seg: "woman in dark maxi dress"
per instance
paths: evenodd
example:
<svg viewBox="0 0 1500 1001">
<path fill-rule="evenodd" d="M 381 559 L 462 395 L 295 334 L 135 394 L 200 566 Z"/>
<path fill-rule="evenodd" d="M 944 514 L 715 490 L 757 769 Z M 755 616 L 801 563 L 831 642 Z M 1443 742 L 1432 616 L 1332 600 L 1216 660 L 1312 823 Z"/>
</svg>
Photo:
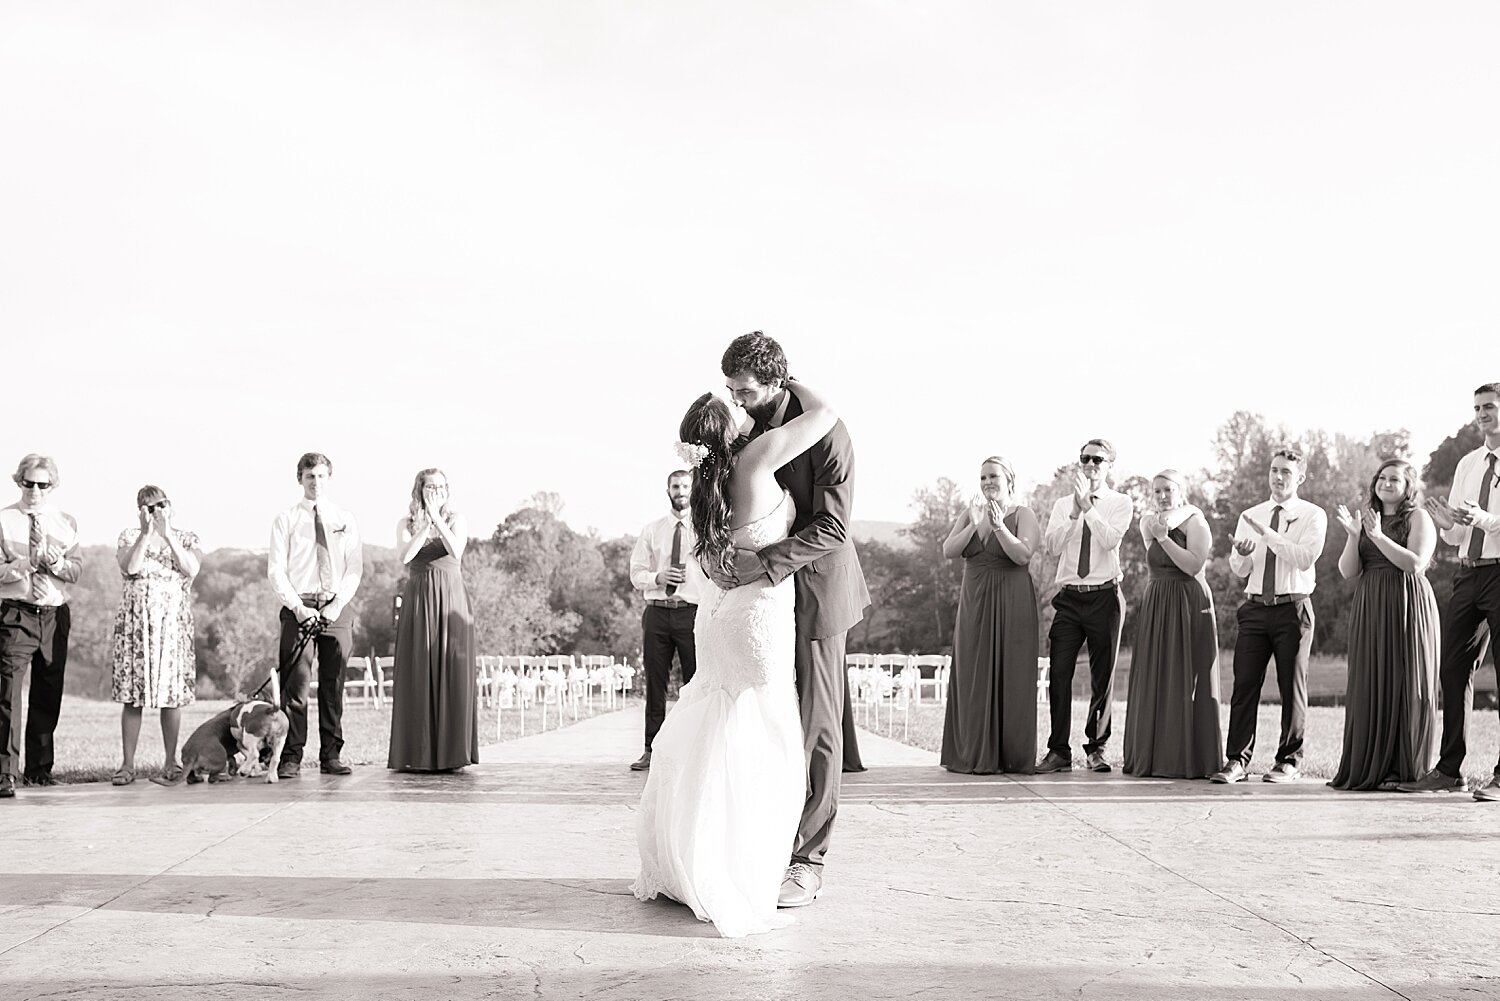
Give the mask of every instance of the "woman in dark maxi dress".
<svg viewBox="0 0 1500 1001">
<path fill-rule="evenodd" d="M 1041 534 L 1034 512 L 1014 502 L 1014 474 L 1009 462 L 999 456 L 984 460 L 980 472 L 981 497 L 961 514 L 942 546 L 945 558 L 964 558 L 964 571 L 954 632 L 954 648 L 940 761 L 944 768 L 959 773 L 1032 772 L 1036 758 L 1036 725 L 1038 638 L 1037 602 L 1028 566 Z"/>
<path fill-rule="evenodd" d="M 1130 775 L 1181 778 L 1207 778 L 1221 765 L 1220 687 L 1217 672 L 1217 635 L 1213 601 L 1203 573 L 1211 548 L 1211 531 L 1200 509 L 1185 502 L 1186 484 L 1181 474 L 1171 469 L 1158 473 L 1151 484 L 1156 510 L 1142 515 L 1139 528 L 1146 547 L 1150 577 L 1137 614 L 1137 633 L 1128 685 L 1128 704 L 1123 752 L 1125 772 Z"/>
<path fill-rule="evenodd" d="M 431 467 L 416 474 L 408 515 L 398 524 L 397 551 L 408 568 L 397 635 L 389 768 L 413 771 L 452 771 L 478 761 L 476 682 L 472 618 L 459 564 L 467 537 L 466 519 L 448 508 L 448 482 L 442 471 Z"/>
<path fill-rule="evenodd" d="M 1438 537 L 1431 518 L 1418 503 L 1418 479 L 1409 463 L 1394 459 L 1383 462 L 1372 479 L 1368 507 L 1355 513 L 1340 504 L 1337 516 L 1348 537 L 1338 565 L 1344 578 L 1358 578 L 1349 614 L 1345 724 L 1342 755 L 1336 775 L 1329 785 L 1344 790 L 1393 789 L 1398 782 L 1414 780 L 1431 770 L 1437 758 L 1436 678 L 1439 661 L 1439 615 L 1433 591 L 1425 575 Z"/>
</svg>

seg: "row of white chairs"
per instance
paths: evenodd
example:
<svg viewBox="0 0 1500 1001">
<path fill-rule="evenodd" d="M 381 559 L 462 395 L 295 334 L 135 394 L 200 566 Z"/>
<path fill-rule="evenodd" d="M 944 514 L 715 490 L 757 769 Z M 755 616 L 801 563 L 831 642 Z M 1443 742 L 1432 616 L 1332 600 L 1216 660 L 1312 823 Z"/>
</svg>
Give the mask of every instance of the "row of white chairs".
<svg viewBox="0 0 1500 1001">
<path fill-rule="evenodd" d="M 537 704 L 541 707 L 541 728 L 545 731 L 549 709 L 555 707 L 559 726 L 564 710 L 570 710 L 574 720 L 578 718 L 580 705 L 585 704 L 592 715 L 596 690 L 607 708 L 612 708 L 632 690 L 635 671 L 627 662 L 615 663 L 614 658 L 602 655 L 552 655 L 545 657 L 480 656 L 479 660 L 480 696 L 486 706 L 497 708 L 496 737 L 500 739 L 505 710 L 519 710 L 520 729 L 524 733 L 526 710 Z"/>
<path fill-rule="evenodd" d="M 900 679 L 909 679 L 906 685 L 908 697 L 917 704 L 921 703 L 924 691 L 929 691 L 938 703 L 946 700 L 952 660 L 950 655 L 850 654 L 845 657 L 851 692 L 856 690 L 856 671 L 863 678 L 868 677 L 879 684 L 879 690 L 887 699 L 896 697 L 897 689 L 904 686 Z M 1047 705 L 1050 676 L 1050 659 L 1042 655 L 1037 662 L 1036 700 L 1039 705 Z M 876 673 L 885 675 L 889 682 L 877 682 Z"/>
</svg>

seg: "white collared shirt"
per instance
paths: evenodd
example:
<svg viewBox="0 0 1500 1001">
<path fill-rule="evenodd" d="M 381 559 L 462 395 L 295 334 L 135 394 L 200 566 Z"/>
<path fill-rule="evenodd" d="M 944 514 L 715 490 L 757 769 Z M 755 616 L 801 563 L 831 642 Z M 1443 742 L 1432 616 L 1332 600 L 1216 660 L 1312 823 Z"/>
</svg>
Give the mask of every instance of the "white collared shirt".
<svg viewBox="0 0 1500 1001">
<path fill-rule="evenodd" d="M 1275 594 L 1311 594 L 1316 586 L 1315 563 L 1323 551 L 1327 532 L 1327 516 L 1319 506 L 1294 496 L 1281 505 L 1270 499 L 1244 511 L 1237 522 L 1234 539 L 1255 541 L 1256 545 L 1250 556 L 1243 556 L 1231 547 L 1230 568 L 1238 576 L 1247 577 L 1246 595 L 1260 595 L 1262 590 L 1266 550 L 1276 553 Z M 1247 525 L 1246 517 L 1252 518 L 1267 531 L 1263 539 Z M 1276 506 L 1282 507 L 1278 531 L 1271 531 L 1272 512 Z"/>
<path fill-rule="evenodd" d="M 1476 531 L 1483 533 L 1484 539 L 1481 558 L 1500 558 L 1500 512 L 1500 485 L 1492 480 L 1486 510 L 1475 514 L 1472 526 L 1461 524 L 1441 532 L 1443 539 L 1456 546 L 1460 557 L 1467 557 L 1472 533 Z M 1451 506 L 1458 508 L 1465 502 L 1478 504 L 1483 478 L 1487 475 L 1490 450 L 1482 446 L 1462 457 L 1457 465 L 1448 501 Z M 1496 468 L 1500 471 L 1500 459 Z"/>
<path fill-rule="evenodd" d="M 677 598 L 698 605 L 708 583 L 707 579 L 693 554 L 696 538 L 690 518 L 686 513 L 681 520 L 669 514 L 645 526 L 633 550 L 630 565 L 630 576 L 633 586 L 642 592 L 647 600 L 666 600 Z M 656 584 L 655 575 L 671 565 L 671 552 L 675 525 L 683 525 L 681 559 L 685 566 L 686 579 L 673 595 L 668 595 L 664 585 Z"/>
<path fill-rule="evenodd" d="M 1118 581 L 1122 575 L 1119 560 L 1119 544 L 1130 526 L 1134 511 L 1131 497 L 1102 485 L 1093 495 L 1094 502 L 1090 510 L 1073 519 L 1073 497 L 1071 493 L 1055 501 L 1049 517 L 1044 537 L 1047 551 L 1060 556 L 1056 576 L 1057 584 L 1095 585 Z M 1085 524 L 1090 529 L 1090 572 L 1081 579 L 1078 572 L 1078 559 L 1082 543 L 1082 531 Z"/>
<path fill-rule="evenodd" d="M 30 516 L 18 503 L 0 509 L 0 557 L 5 563 L 0 569 L 0 599 L 12 599 L 39 605 L 55 607 L 67 603 L 68 596 L 62 584 L 76 582 L 80 576 L 79 546 L 76 522 L 71 516 L 47 503 L 34 509 L 47 538 L 47 544 L 60 547 L 64 553 L 62 559 L 52 566 L 32 567 L 30 557 Z M 41 582 L 40 594 L 33 590 L 33 577 Z"/>
<path fill-rule="evenodd" d="M 304 604 L 300 595 L 320 592 L 313 502 L 304 498 L 291 508 L 278 514 L 273 523 L 267 563 L 268 578 L 279 599 L 286 608 L 294 610 Z M 357 591 L 362 575 L 362 547 L 356 521 L 351 514 L 326 499 L 317 503 L 327 540 L 336 597 L 324 611 L 326 618 L 336 619 Z"/>
</svg>

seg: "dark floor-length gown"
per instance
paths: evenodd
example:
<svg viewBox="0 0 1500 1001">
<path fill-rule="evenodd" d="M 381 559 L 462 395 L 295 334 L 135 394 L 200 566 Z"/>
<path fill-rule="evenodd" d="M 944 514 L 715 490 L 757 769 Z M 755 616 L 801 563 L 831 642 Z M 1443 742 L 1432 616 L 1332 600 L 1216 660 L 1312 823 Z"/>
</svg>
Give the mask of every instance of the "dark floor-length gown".
<svg viewBox="0 0 1500 1001">
<path fill-rule="evenodd" d="M 475 664 L 472 617 L 457 558 L 449 553 L 441 539 L 429 539 L 409 563 L 396 644 L 389 768 L 421 770 L 448 770 L 479 762 Z"/>
<path fill-rule="evenodd" d="M 1010 560 L 993 532 L 982 539 L 976 531 L 963 551 L 964 571 L 955 625 L 954 644 L 940 762 L 949 771 L 976 774 L 1033 771 L 1036 755 L 1038 616 L 1036 597 L 1028 566 Z M 1012 533 L 1017 532 L 1017 513 L 1006 515 L 1003 522 Z"/>
<path fill-rule="evenodd" d="M 1196 779 L 1212 775 L 1221 765 L 1223 744 L 1220 717 L 1220 688 L 1217 670 L 1218 642 L 1212 596 L 1203 577 L 1186 574 L 1155 539 L 1148 549 L 1149 580 L 1137 614 L 1137 631 L 1128 684 L 1128 703 L 1123 749 L 1124 771 L 1130 775 Z M 1185 548 L 1187 535 L 1181 526 L 1169 531 L 1168 538 Z"/>
<path fill-rule="evenodd" d="M 1431 770 L 1437 756 L 1436 682 L 1440 640 L 1439 612 L 1432 589 L 1424 574 L 1407 573 L 1396 567 L 1362 531 L 1358 543 L 1361 570 L 1349 612 L 1345 723 L 1342 756 L 1332 786 L 1339 789 L 1368 790 L 1390 781 L 1412 781 Z M 1382 532 L 1404 548 L 1410 525 L 1404 517 L 1382 516 Z"/>
</svg>

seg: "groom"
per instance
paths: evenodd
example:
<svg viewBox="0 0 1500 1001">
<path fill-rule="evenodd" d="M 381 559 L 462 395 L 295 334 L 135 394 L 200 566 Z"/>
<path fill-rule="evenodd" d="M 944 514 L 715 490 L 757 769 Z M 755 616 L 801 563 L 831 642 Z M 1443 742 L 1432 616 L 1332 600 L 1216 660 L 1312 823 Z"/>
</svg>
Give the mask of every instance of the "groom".
<svg viewBox="0 0 1500 1001">
<path fill-rule="evenodd" d="M 861 620 L 870 598 L 849 530 L 854 478 L 854 452 L 841 420 L 821 441 L 777 471 L 776 479 L 791 495 L 797 509 L 791 536 L 758 552 L 738 551 L 733 576 L 715 574 L 715 582 L 726 589 L 766 577 L 775 584 L 795 574 L 796 676 L 807 766 L 807 796 L 778 902 L 783 908 L 809 905 L 821 892 L 823 865 L 837 808 L 844 760 L 845 644 L 847 631 Z M 801 403 L 787 387 L 789 365 L 778 342 L 758 331 L 736 338 L 724 354 L 721 366 L 733 398 L 754 419 L 753 437 L 802 413 Z"/>
</svg>

